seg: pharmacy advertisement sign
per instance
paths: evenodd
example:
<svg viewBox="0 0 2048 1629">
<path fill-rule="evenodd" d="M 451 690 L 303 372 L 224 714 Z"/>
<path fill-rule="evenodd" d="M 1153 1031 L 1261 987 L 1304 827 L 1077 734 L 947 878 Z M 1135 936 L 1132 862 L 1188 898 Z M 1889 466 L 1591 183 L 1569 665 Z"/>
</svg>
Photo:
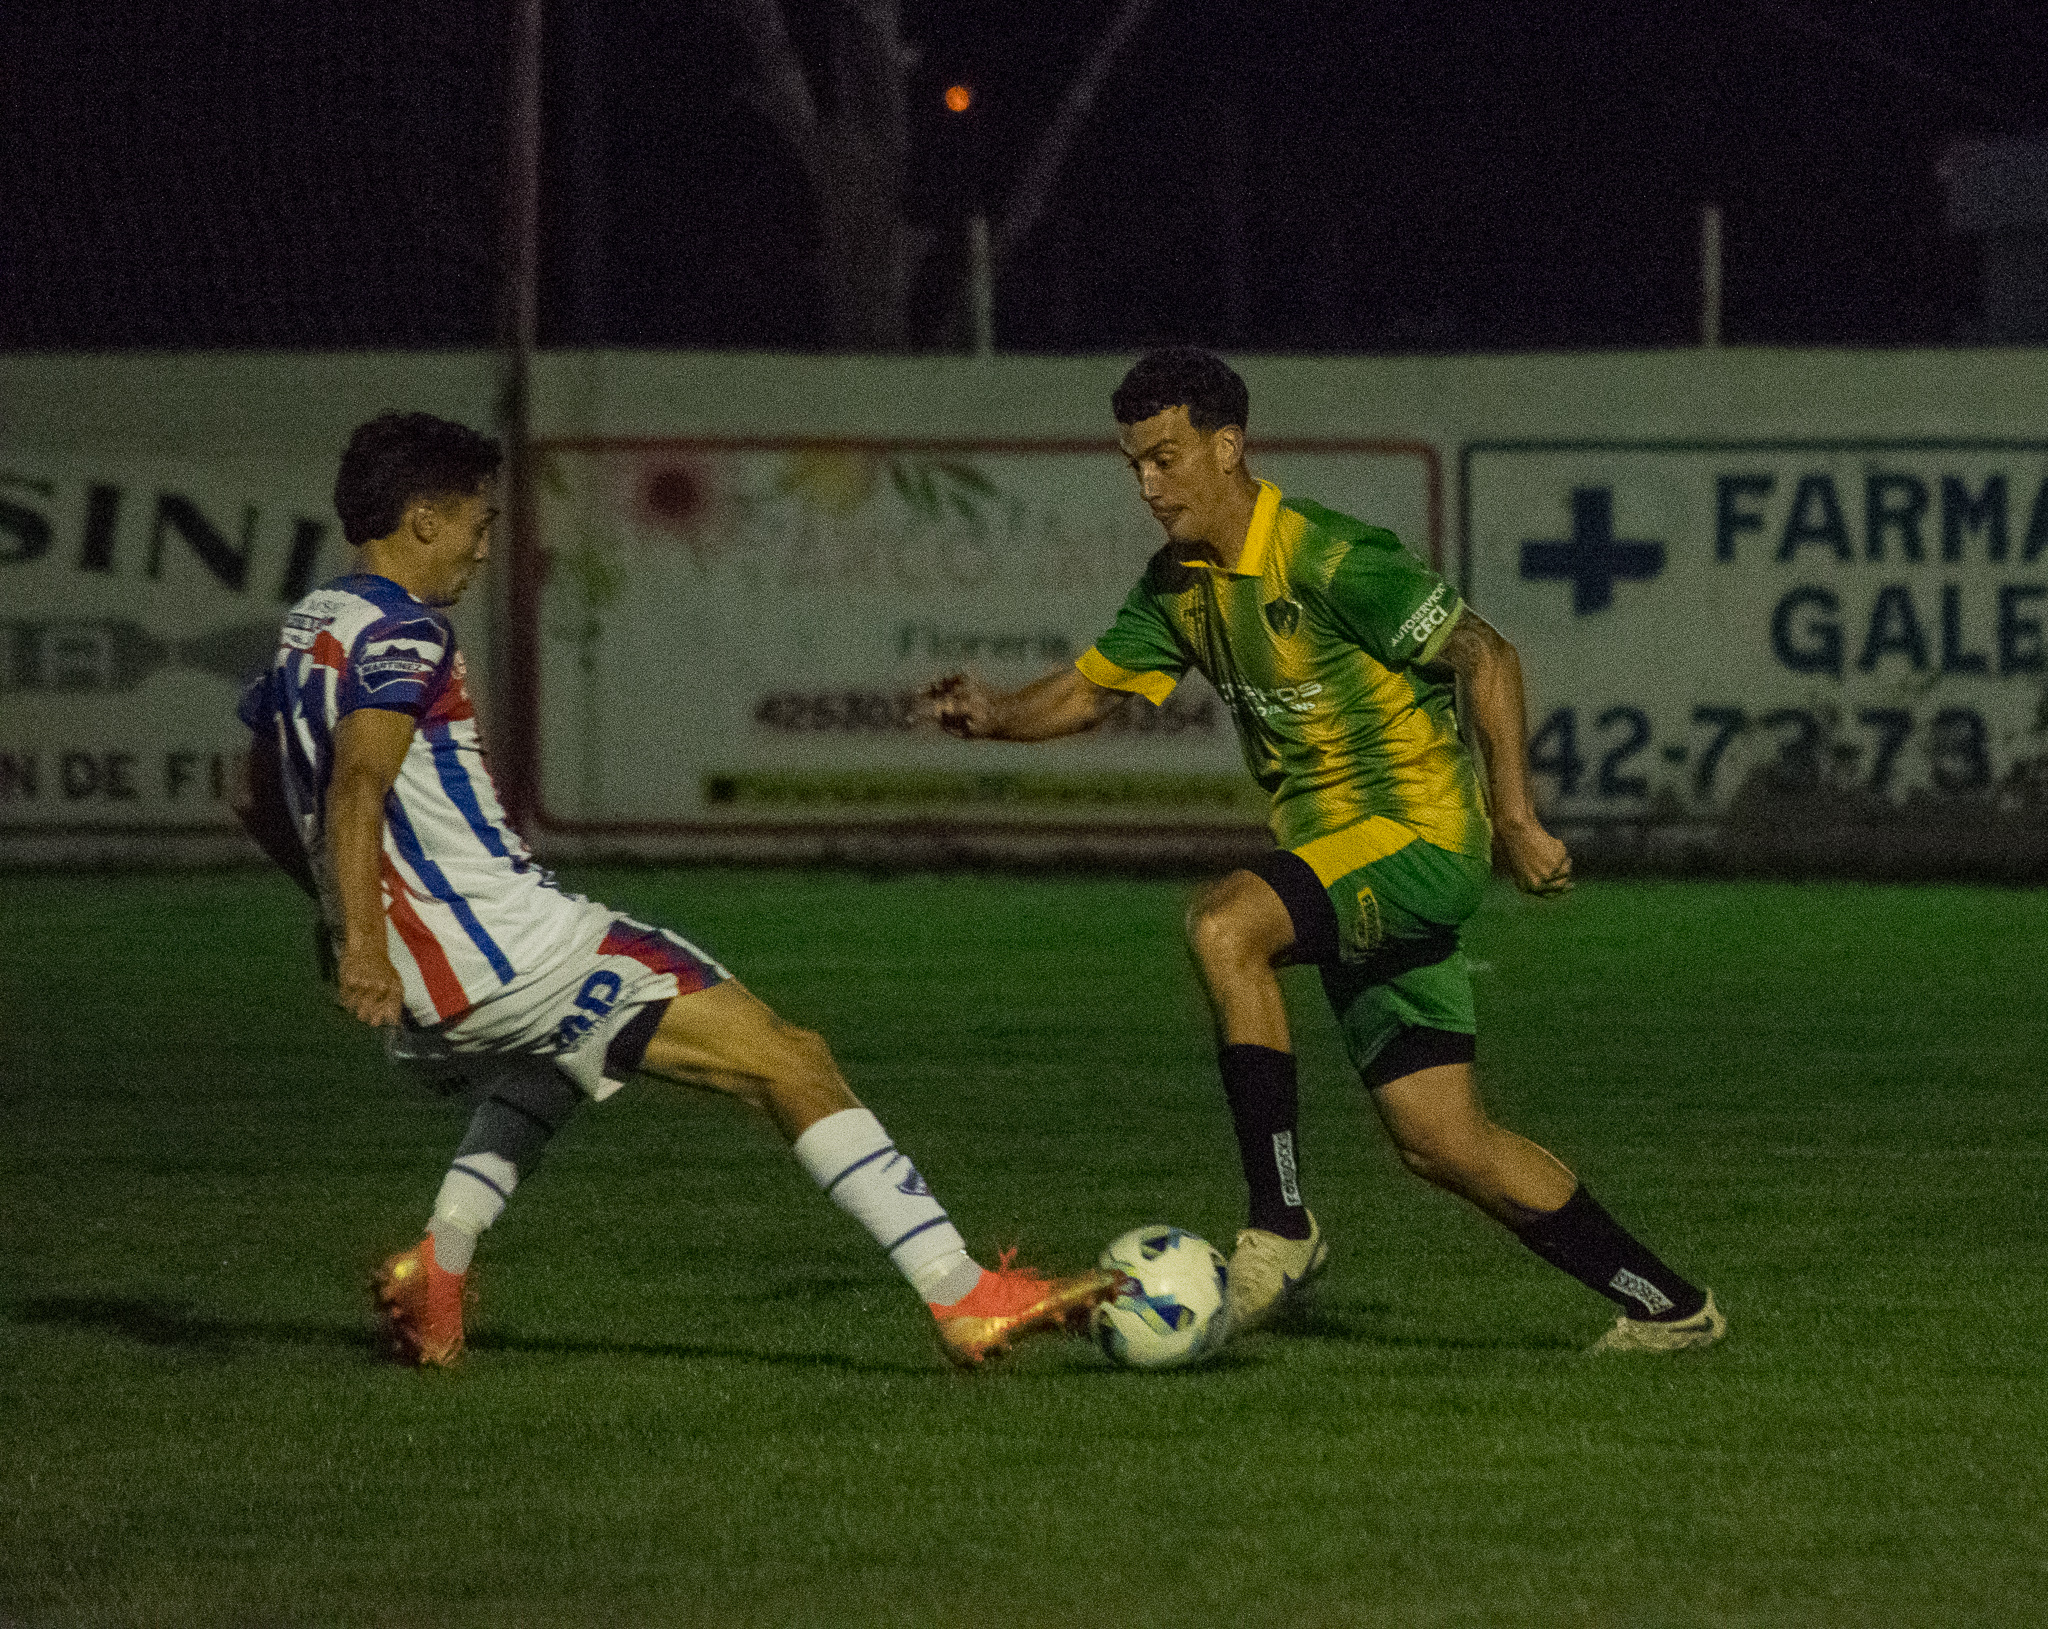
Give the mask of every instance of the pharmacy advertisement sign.
<svg viewBox="0 0 2048 1629">
<path fill-rule="evenodd" d="M 1876 441 L 1506 442 L 1468 445 L 1459 461 L 1463 583 L 1470 601 L 1513 638 L 1525 654 L 1538 797 L 1555 818 L 1714 819 L 1769 793 L 1830 797 L 1867 813 L 1942 800 L 2008 801 L 2028 795 L 2048 746 L 2048 442 Z"/>
</svg>

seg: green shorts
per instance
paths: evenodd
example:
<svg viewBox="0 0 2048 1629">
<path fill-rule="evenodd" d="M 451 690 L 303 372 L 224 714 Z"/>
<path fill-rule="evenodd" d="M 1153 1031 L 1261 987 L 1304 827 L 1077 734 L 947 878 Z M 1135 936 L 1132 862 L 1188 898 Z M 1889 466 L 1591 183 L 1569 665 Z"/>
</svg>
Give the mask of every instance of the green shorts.
<svg viewBox="0 0 2048 1629">
<path fill-rule="evenodd" d="M 1378 818 L 1291 851 L 1280 850 L 1250 868 L 1277 891 L 1297 930 L 1294 961 L 1317 965 L 1352 1062 L 1370 1081 L 1373 1061 L 1403 1030 L 1476 1034 L 1476 1013 L 1468 960 L 1459 945 L 1458 927 L 1476 911 L 1491 875 L 1489 859 L 1438 848 L 1394 821 Z"/>
</svg>

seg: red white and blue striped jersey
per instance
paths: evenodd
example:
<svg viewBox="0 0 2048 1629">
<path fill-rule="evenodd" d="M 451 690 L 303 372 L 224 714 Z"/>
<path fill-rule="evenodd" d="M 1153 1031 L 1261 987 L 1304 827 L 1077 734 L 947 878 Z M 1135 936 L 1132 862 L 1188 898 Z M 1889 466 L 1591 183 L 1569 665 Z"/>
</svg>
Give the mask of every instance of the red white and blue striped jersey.
<svg viewBox="0 0 2048 1629">
<path fill-rule="evenodd" d="M 336 579 L 304 597 L 286 617 L 271 670 L 242 700 L 242 720 L 253 729 L 277 732 L 286 800 L 319 887 L 329 928 L 338 933 L 341 921 L 328 852 L 324 810 L 334 763 L 334 733 L 342 717 L 362 707 L 398 711 L 417 720 L 417 729 L 385 805 L 382 874 L 389 954 L 403 981 L 408 1016 L 420 1025 L 443 1024 L 569 950 L 581 929 L 586 902 L 561 892 L 509 825 L 491 779 L 453 628 L 446 615 L 380 575 L 356 574 Z"/>
</svg>

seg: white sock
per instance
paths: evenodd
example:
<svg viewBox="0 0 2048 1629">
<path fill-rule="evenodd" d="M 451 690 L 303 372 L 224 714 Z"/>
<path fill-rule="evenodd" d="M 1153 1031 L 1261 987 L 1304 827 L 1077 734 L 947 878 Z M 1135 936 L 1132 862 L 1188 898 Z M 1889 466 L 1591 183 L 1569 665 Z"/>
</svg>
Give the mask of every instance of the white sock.
<svg viewBox="0 0 2048 1629">
<path fill-rule="evenodd" d="M 953 1305 L 970 1293 L 982 1277 L 983 1269 L 963 1248 L 927 1264 L 911 1275 L 911 1280 L 921 1297 L 929 1303 L 944 1306 Z"/>
<path fill-rule="evenodd" d="M 924 1300 L 948 1304 L 970 1291 L 982 1271 L 966 1254 L 963 1238 L 910 1160 L 898 1151 L 876 1117 L 864 1107 L 836 1112 L 813 1124 L 795 1140 L 792 1151 L 813 1179 L 835 1203 L 862 1224 Z"/>
<path fill-rule="evenodd" d="M 433 1239 L 435 1263 L 444 1271 L 460 1274 L 468 1270 L 480 1234 L 498 1219 L 517 1184 L 517 1169 L 513 1162 L 497 1154 L 478 1152 L 459 1156 L 444 1178 L 427 1231 Z"/>
</svg>

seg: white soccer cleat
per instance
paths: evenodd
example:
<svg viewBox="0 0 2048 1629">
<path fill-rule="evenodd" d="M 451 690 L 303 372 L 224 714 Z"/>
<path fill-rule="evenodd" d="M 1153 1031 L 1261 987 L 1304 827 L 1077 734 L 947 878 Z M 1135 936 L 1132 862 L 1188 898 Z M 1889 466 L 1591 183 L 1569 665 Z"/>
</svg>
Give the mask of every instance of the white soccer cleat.
<svg viewBox="0 0 2048 1629">
<path fill-rule="evenodd" d="M 1593 1352 L 1636 1352 L 1665 1353 L 1710 1346 L 1726 1334 L 1727 1320 L 1716 1305 L 1712 1292 L 1708 1289 L 1705 1303 L 1699 1312 L 1686 1319 L 1665 1322 L 1637 1319 L 1624 1315 L 1589 1350 Z"/>
<path fill-rule="evenodd" d="M 1267 1230 L 1248 1228 L 1240 1231 L 1227 1270 L 1222 1339 L 1227 1340 L 1252 1331 L 1270 1322 L 1287 1302 L 1324 1270 L 1328 1255 L 1327 1244 L 1311 1212 L 1309 1237 L 1294 1241 Z"/>
</svg>

